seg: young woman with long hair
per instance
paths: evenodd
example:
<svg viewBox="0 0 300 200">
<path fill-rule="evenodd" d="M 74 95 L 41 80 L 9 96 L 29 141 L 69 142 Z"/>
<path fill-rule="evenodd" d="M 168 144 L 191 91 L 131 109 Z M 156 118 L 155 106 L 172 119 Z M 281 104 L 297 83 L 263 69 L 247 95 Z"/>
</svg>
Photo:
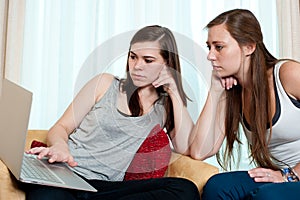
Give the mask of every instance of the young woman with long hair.
<svg viewBox="0 0 300 200">
<path fill-rule="evenodd" d="M 83 177 L 99 191 L 90 192 L 43 186 L 25 186 L 27 194 L 27 199 L 99 199 L 188 199 L 194 200 L 199 199 L 199 193 L 197 188 L 192 182 L 185 179 L 164 177 L 138 180 L 124 180 L 126 172 L 136 153 L 153 129 L 157 126 L 160 130 L 165 128 L 174 143 L 181 144 L 175 140 L 193 128 L 193 123 L 186 109 L 187 98 L 182 88 L 179 57 L 176 44 L 173 34 L 169 29 L 159 26 L 148 26 L 139 30 L 132 38 L 128 54 L 126 67 L 127 77 L 121 80 L 113 75 L 103 73 L 90 80 L 81 90 L 62 116 L 49 131 L 47 139 L 48 147 L 39 147 L 31 149 L 26 153 L 38 154 L 38 158 L 48 157 L 50 163 L 57 162 L 66 162 L 73 171 Z M 160 143 L 160 138 L 154 143 Z M 178 145 L 174 145 L 176 150 Z M 162 139 L 169 136 L 165 135 Z"/>
<path fill-rule="evenodd" d="M 207 24 L 208 34 L 207 45 L 209 50 L 208 57 L 213 67 L 211 88 L 204 108 L 192 132 L 190 152 L 193 158 L 203 159 L 217 154 L 217 158 L 222 167 L 226 169 L 240 159 L 235 159 L 233 152 L 241 143 L 241 130 L 246 134 L 251 159 L 257 167 L 248 171 L 244 171 L 221 173 L 212 177 L 204 188 L 203 199 L 287 199 L 298 198 L 300 194 L 300 186 L 298 174 L 300 173 L 300 64 L 292 60 L 281 60 L 274 57 L 267 49 L 263 42 L 263 37 L 260 25 L 253 13 L 244 9 L 234 9 L 221 14 Z M 220 151 L 223 141 L 226 141 L 225 152 Z M 239 129 L 241 124 L 243 129 Z"/>
</svg>

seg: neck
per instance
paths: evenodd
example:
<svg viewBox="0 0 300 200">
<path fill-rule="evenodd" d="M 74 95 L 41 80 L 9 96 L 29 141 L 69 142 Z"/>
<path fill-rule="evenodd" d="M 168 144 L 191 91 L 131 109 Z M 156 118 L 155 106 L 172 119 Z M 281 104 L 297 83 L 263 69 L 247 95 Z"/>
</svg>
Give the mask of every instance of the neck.
<svg viewBox="0 0 300 200">
<path fill-rule="evenodd" d="M 139 96 L 140 100 L 143 110 L 143 114 L 145 114 L 149 112 L 152 107 L 154 103 L 158 98 L 158 96 L 156 92 L 156 89 L 152 86 L 148 87 L 145 87 L 140 89 L 139 92 Z"/>
<path fill-rule="evenodd" d="M 242 61 L 240 68 L 240 69 L 236 75 L 235 76 L 238 80 L 240 85 L 245 89 L 250 89 L 251 87 L 251 79 L 249 70 L 250 66 L 250 58 L 252 57 L 248 56 L 248 57 L 246 56 L 244 61 Z"/>
<path fill-rule="evenodd" d="M 154 96 L 156 99 L 157 97 L 156 89 L 152 86 L 147 86 L 142 88 L 141 88 L 138 93 L 140 98 L 140 99 L 147 98 L 145 99 L 149 98 L 152 98 Z"/>
</svg>

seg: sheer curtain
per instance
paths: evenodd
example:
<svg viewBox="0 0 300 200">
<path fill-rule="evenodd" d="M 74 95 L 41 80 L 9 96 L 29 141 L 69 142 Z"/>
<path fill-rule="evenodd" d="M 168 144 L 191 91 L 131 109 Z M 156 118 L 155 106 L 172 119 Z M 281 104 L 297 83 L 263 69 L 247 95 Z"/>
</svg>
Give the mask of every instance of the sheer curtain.
<svg viewBox="0 0 300 200">
<path fill-rule="evenodd" d="M 191 38 L 191 28 L 189 12 L 190 6 L 183 1 L 177 1 L 175 4 L 173 0 L 161 1 L 157 0 L 151 1 L 140 1 L 131 0 L 127 1 L 107 0 L 93 1 L 79 0 L 75 1 L 71 0 L 66 0 L 38 1 L 28 0 L 26 5 L 25 46 L 22 71 L 23 75 L 22 84 L 34 91 L 34 99 L 30 124 L 30 128 L 49 128 L 60 115 L 71 101 L 78 88 L 93 75 L 104 70 L 108 70 L 108 66 L 89 66 L 96 63 L 89 63 L 90 56 L 96 51 L 105 46 L 101 53 L 97 59 L 104 60 L 109 56 L 109 52 L 114 50 L 119 51 L 121 55 L 115 55 L 110 62 L 121 65 L 114 72 L 121 75 L 125 70 L 124 53 L 128 49 L 129 39 L 136 30 L 146 25 L 155 24 L 164 25 L 186 37 Z M 119 44 L 110 46 L 109 41 L 114 42 L 114 38 L 120 39 L 119 43 L 124 44 L 119 48 Z"/>
<path fill-rule="evenodd" d="M 125 61 L 130 39 L 136 30 L 146 25 L 158 24 L 170 28 L 174 33 L 177 41 L 181 59 L 184 84 L 185 89 L 192 100 L 188 106 L 194 121 L 198 116 L 206 98 L 210 69 L 210 65 L 206 59 L 206 40 L 207 34 L 203 27 L 213 18 L 224 11 L 235 8 L 245 8 L 253 11 L 261 23 L 265 37 L 265 42 L 267 46 L 274 55 L 278 55 L 276 8 L 276 0 L 267 1 L 253 0 L 233 0 L 229 1 L 221 0 L 132 0 L 75 0 L 49 0 L 26 0 L 26 7 L 23 62 L 21 68 L 22 76 L 20 84 L 33 92 L 33 102 L 29 129 L 48 129 L 61 115 L 83 84 L 93 76 L 102 72 L 109 72 L 122 77 L 125 70 Z M 243 165 L 248 167 L 248 162 Z"/>
<path fill-rule="evenodd" d="M 7 19 L 8 11 L 7 13 L 8 7 L 7 1 L 3 0 L 1 0 L 0 3 L 0 26 L 2 31 L 0 34 L 0 95 L 1 93 L 2 84 L 1 80 L 3 79 L 4 75 L 5 58 L 6 52 L 6 47 L 7 29 Z M 0 96 L 1 98 L 1 94 Z"/>
<path fill-rule="evenodd" d="M 23 42 L 24 13 L 25 9 L 25 2 L 16 0 L 0 0 L 0 31 L 1 29 L 0 36 L 0 92 L 1 90 L 1 81 L 3 77 L 8 78 L 13 81 L 19 83 L 21 79 L 21 75 L 20 71 L 22 62 Z"/>
<path fill-rule="evenodd" d="M 279 37 L 280 51 L 279 53 L 281 58 L 291 58 L 300 61 L 300 36 L 299 38 L 300 32 L 300 0 L 288 0 L 290 1 L 282 0 L 277 0 L 278 19 L 279 29 Z"/>
</svg>

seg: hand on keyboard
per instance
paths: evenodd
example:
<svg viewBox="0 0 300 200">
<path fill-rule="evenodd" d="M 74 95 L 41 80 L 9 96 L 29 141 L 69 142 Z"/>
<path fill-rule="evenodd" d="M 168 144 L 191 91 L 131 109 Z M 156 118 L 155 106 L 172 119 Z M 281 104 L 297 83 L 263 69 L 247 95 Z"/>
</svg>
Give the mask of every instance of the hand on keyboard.
<svg viewBox="0 0 300 200">
<path fill-rule="evenodd" d="M 69 152 L 67 144 L 66 144 L 57 143 L 50 147 L 36 147 L 26 151 L 26 153 L 31 154 L 36 154 L 38 159 L 43 159 L 41 158 L 46 157 L 50 158 L 48 159 L 49 163 L 60 162 L 66 162 L 69 166 L 73 167 L 77 166 L 77 162 L 73 160 L 75 159 L 73 157 Z"/>
</svg>

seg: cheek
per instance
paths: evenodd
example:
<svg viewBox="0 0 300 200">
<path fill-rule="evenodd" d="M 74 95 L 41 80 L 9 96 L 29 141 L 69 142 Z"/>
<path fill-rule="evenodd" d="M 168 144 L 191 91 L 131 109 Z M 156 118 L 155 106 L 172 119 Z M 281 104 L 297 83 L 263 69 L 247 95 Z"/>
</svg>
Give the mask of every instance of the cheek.
<svg viewBox="0 0 300 200">
<path fill-rule="evenodd" d="M 160 70 L 157 68 L 151 68 L 153 69 L 149 69 L 147 72 L 149 80 L 150 78 L 152 82 L 153 81 L 157 79 L 160 73 Z"/>
<path fill-rule="evenodd" d="M 134 65 L 134 61 L 128 60 L 128 63 L 129 69 L 132 69 Z"/>
<path fill-rule="evenodd" d="M 227 69 L 236 70 L 240 67 L 241 59 L 241 57 L 239 53 L 235 51 L 232 51 L 230 52 L 226 55 L 225 55 L 221 58 L 223 62 L 223 67 Z"/>
<path fill-rule="evenodd" d="M 161 64 L 154 64 L 148 67 L 150 68 L 147 68 L 147 73 L 149 77 L 152 77 L 156 79 L 159 75 L 163 67 L 163 65 Z"/>
</svg>

